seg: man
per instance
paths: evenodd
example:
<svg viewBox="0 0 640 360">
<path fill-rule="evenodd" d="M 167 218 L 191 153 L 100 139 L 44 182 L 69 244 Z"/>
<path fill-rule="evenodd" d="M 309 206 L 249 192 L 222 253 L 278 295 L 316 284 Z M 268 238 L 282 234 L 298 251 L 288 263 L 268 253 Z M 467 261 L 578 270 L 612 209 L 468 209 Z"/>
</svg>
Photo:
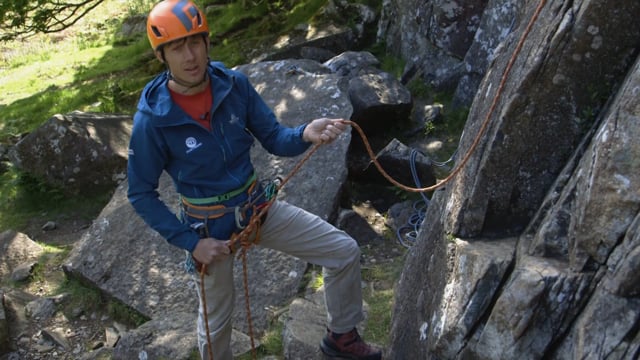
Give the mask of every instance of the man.
<svg viewBox="0 0 640 360">
<path fill-rule="evenodd" d="M 251 215 L 250 211 L 238 215 L 234 209 L 243 209 L 248 201 L 265 202 L 264 191 L 257 181 L 250 159 L 250 148 L 256 138 L 268 152 L 281 156 L 293 156 L 303 153 L 312 144 L 330 143 L 347 127 L 338 119 L 321 118 L 295 128 L 283 127 L 242 73 L 225 68 L 221 63 L 209 61 L 209 30 L 205 16 L 191 1 L 166 0 L 156 5 L 150 13 L 147 22 L 147 33 L 156 57 L 167 66 L 167 71 L 154 78 L 143 90 L 134 119 L 128 162 L 129 199 L 138 214 L 170 243 L 189 252 L 187 263 L 207 266 L 203 282 L 194 274 L 200 295 L 202 285 L 206 298 L 200 304 L 198 324 L 198 341 L 202 359 L 208 359 L 208 338 L 211 343 L 215 360 L 232 360 L 230 345 L 232 327 L 231 320 L 234 302 L 233 263 L 229 240 Z M 357 359 L 381 359 L 381 351 L 363 342 L 355 327 L 363 318 L 359 259 L 360 251 L 356 242 L 346 234 L 316 216 L 283 201 L 275 201 L 263 220 L 259 245 L 282 251 L 323 267 L 328 322 L 326 335 L 321 341 L 321 348 L 327 355 Z M 157 189 L 160 175 L 164 170 L 170 175 L 182 200 L 182 212 L 179 220 L 159 199 Z M 202 311 L 206 304 L 207 315 Z"/>
</svg>

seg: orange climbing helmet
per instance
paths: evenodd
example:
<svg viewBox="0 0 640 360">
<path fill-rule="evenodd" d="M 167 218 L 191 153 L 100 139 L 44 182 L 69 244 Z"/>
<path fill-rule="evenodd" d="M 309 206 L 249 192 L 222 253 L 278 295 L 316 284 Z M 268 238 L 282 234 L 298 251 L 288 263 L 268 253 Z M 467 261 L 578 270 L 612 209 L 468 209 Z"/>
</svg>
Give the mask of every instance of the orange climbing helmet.
<svg viewBox="0 0 640 360">
<path fill-rule="evenodd" d="M 206 18 L 196 5 L 191 0 L 164 0 L 157 4 L 150 12 L 147 19 L 147 34 L 152 47 L 156 51 L 159 46 L 178 39 L 197 34 L 209 34 L 209 29 Z"/>
</svg>

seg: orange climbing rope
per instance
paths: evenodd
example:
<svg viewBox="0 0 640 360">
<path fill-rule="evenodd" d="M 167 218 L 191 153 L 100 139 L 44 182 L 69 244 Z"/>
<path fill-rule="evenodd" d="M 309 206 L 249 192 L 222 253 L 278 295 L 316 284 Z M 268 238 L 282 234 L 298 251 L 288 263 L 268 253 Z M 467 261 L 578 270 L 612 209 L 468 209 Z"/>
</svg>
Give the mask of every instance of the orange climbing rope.
<svg viewBox="0 0 640 360">
<path fill-rule="evenodd" d="M 204 315 L 205 328 L 206 332 L 207 340 L 207 349 L 209 357 L 209 360 L 213 360 L 213 356 L 212 345 L 210 337 L 210 333 L 208 319 L 206 299 L 204 281 L 204 277 L 207 272 L 207 265 L 203 263 L 199 272 L 200 276 L 200 289 L 201 301 L 203 308 L 202 310 Z"/>
</svg>

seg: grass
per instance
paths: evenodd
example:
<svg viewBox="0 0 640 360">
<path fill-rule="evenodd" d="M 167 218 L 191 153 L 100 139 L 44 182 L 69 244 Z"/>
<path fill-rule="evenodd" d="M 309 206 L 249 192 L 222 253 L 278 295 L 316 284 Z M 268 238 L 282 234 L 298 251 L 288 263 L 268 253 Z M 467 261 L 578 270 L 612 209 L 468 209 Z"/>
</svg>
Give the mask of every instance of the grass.
<svg viewBox="0 0 640 360">
<path fill-rule="evenodd" d="M 364 334 L 366 339 L 372 343 L 384 345 L 389 344 L 389 330 L 391 326 L 391 320 L 394 296 L 395 292 L 395 286 L 400 276 L 404 262 L 404 256 L 391 257 L 387 262 L 373 265 L 363 269 L 363 280 L 369 284 L 368 288 L 363 289 L 363 297 L 368 306 L 368 311 L 367 326 Z M 395 240 L 386 239 L 393 244 L 397 244 Z M 367 251 L 365 248 L 365 255 Z"/>
<path fill-rule="evenodd" d="M 107 297 L 99 290 L 93 287 L 87 285 L 74 278 L 66 278 L 64 282 L 57 288 L 55 294 L 66 294 L 69 298 L 64 304 L 63 312 L 69 317 L 74 317 L 74 310 L 81 309 L 83 313 L 100 313 L 107 309 L 107 314 L 115 321 L 131 327 L 137 327 L 148 321 L 149 319 L 118 300 Z"/>
<path fill-rule="evenodd" d="M 0 103 L 0 114 L 3 120 L 0 124 L 0 141 L 32 131 L 54 114 L 65 113 L 75 110 L 92 111 L 107 111 L 132 112 L 136 97 L 142 87 L 152 76 L 138 69 L 145 57 L 140 55 L 146 52 L 148 45 L 142 39 L 120 48 L 108 45 L 76 51 L 73 61 L 64 60 L 61 54 L 30 64 L 26 64 L 2 73 L 0 77 L 0 92 L 6 94 Z M 115 97 L 113 91 L 115 84 L 119 90 L 120 97 Z M 118 104 L 109 108 L 104 108 L 102 104 Z"/>
<path fill-rule="evenodd" d="M 35 178 L 10 167 L 6 172 L 0 174 L 0 198 L 5 199 L 0 206 L 0 229 L 22 229 L 31 219 L 46 216 L 53 218 L 57 215 L 78 216 L 89 220 L 93 219 L 110 199 L 111 193 L 102 193 L 92 196 L 65 197 L 60 189 L 50 186 Z"/>
<path fill-rule="evenodd" d="M 31 277 L 25 282 L 13 284 L 18 287 L 25 286 L 37 287 L 39 289 L 53 289 L 57 288 L 57 284 L 48 277 L 49 273 L 47 264 L 61 264 L 66 258 L 70 250 L 70 247 L 58 247 L 49 245 L 42 243 L 37 244 L 42 247 L 43 251 L 31 272 Z"/>
<path fill-rule="evenodd" d="M 274 322 L 264 335 L 260 340 L 260 346 L 256 350 L 257 357 L 260 358 L 267 356 L 274 356 L 281 355 L 283 351 L 283 341 L 282 336 L 284 325 L 282 321 L 274 321 Z M 249 360 L 254 359 L 250 350 L 249 352 L 235 358 L 235 360 Z M 193 359 L 199 359 L 199 354 L 196 353 L 197 357 Z"/>
<path fill-rule="evenodd" d="M 234 2 L 224 6 L 212 7 L 207 14 L 208 19 L 216 19 L 208 23 L 212 31 L 212 56 L 230 66 L 251 62 L 253 52 L 246 49 L 261 49 L 265 43 L 273 43 L 280 33 L 286 33 L 301 23 L 313 23 L 313 17 L 328 0 L 309 0 L 298 2 L 290 8 L 285 7 L 283 2 L 273 2 L 261 1 L 247 9 L 243 8 L 239 2 Z"/>
</svg>

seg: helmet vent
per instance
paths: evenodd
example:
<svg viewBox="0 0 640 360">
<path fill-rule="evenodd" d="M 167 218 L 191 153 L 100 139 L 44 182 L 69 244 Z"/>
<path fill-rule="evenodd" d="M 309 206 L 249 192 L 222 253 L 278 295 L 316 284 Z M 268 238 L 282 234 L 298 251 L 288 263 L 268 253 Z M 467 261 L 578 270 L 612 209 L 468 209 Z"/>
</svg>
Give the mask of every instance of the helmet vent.
<svg viewBox="0 0 640 360">
<path fill-rule="evenodd" d="M 152 25 L 151 28 L 155 36 L 159 38 L 163 36 L 162 35 L 159 29 L 154 25 Z"/>
</svg>

